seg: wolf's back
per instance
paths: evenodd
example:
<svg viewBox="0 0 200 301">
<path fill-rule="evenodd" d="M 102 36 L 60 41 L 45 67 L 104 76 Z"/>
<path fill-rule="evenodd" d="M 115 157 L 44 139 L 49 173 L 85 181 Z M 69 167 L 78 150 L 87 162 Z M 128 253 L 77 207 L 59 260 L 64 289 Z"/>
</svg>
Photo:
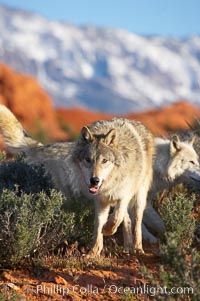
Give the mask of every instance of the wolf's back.
<svg viewBox="0 0 200 301">
<path fill-rule="evenodd" d="M 6 106 L 2 105 L 0 105 L 0 134 L 2 134 L 4 140 L 4 144 L 11 152 L 22 151 L 26 151 L 26 148 L 31 147 L 37 146 L 41 146 L 42 144 L 36 141 L 29 136 L 24 129 L 20 123 L 13 114 Z"/>
</svg>

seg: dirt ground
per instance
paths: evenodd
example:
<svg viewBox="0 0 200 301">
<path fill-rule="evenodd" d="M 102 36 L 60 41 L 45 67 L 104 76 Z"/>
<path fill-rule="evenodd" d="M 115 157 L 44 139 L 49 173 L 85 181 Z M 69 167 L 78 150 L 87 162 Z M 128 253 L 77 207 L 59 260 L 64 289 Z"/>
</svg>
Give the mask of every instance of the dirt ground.
<svg viewBox="0 0 200 301">
<path fill-rule="evenodd" d="M 147 279 L 141 274 L 140 266 L 145 265 L 152 273 L 156 275 L 158 271 L 160 260 L 158 254 L 158 245 L 151 247 L 145 247 L 145 255 L 136 256 L 125 254 L 120 257 L 101 257 L 98 259 L 82 259 L 80 265 L 75 264 L 64 268 L 52 268 L 51 263 L 55 259 L 47 258 L 46 267 L 38 265 L 34 265 L 25 269 L 7 270 L 1 270 L 0 275 L 0 282 L 1 296 L 0 300 L 40 301 L 74 300 L 74 301 L 85 300 L 89 301 L 124 300 L 150 300 L 149 287 Z"/>
<path fill-rule="evenodd" d="M 73 251 L 66 257 L 60 257 L 53 255 L 47 257 L 28 265 L 27 268 L 9 269 L 0 269 L 0 301 L 59 301 L 63 300 L 76 301 L 86 300 L 91 301 L 136 301 L 159 300 L 153 296 L 156 295 L 155 287 L 152 287 L 146 275 L 143 275 L 141 267 L 144 265 L 159 283 L 159 267 L 162 263 L 159 254 L 159 244 L 153 245 L 144 245 L 145 254 L 136 256 L 117 251 L 114 255 L 106 256 L 102 256 L 98 258 L 88 258 Z M 200 202 L 198 199 L 195 204 L 196 209 L 194 214 L 199 222 Z M 180 295 L 179 301 L 189 301 L 191 300 L 189 295 Z M 175 300 L 171 294 L 167 300 Z"/>
</svg>

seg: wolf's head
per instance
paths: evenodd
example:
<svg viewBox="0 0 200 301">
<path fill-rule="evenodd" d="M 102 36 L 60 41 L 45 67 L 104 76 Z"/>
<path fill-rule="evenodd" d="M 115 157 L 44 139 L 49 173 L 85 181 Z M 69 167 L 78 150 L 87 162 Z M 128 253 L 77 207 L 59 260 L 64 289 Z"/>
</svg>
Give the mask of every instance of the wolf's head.
<svg viewBox="0 0 200 301">
<path fill-rule="evenodd" d="M 78 142 L 76 156 L 83 177 L 85 181 L 88 186 L 89 192 L 93 194 L 97 194 L 103 185 L 104 181 L 110 176 L 111 176 L 111 172 L 115 164 L 115 145 L 117 141 L 117 133 L 115 129 L 112 129 L 105 133 L 98 134 L 92 133 L 88 127 L 83 127 Z"/>
<path fill-rule="evenodd" d="M 180 141 L 178 136 L 174 136 L 170 142 L 170 158 L 169 163 L 167 169 L 167 176 L 168 180 L 172 182 L 173 181 L 177 178 L 183 175 L 183 176 L 188 177 L 197 177 L 200 181 L 200 176 L 199 159 L 197 154 L 193 147 L 194 139 L 195 141 L 195 136 L 193 137 L 191 141 L 187 141 L 183 142 Z"/>
</svg>

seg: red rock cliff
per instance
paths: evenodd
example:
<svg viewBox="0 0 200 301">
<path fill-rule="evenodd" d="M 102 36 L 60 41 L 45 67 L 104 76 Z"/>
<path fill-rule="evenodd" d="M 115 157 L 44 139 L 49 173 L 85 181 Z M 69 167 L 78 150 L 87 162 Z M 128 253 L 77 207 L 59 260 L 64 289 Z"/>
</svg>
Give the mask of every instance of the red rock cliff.
<svg viewBox="0 0 200 301">
<path fill-rule="evenodd" d="M 53 108 L 52 102 L 47 93 L 43 90 L 35 79 L 29 76 L 20 74 L 16 72 L 4 65 L 0 64 L 0 103 L 6 105 L 16 116 L 20 120 L 27 131 L 34 134 L 41 133 L 47 136 L 49 140 L 65 140 L 68 136 L 61 129 L 58 123 L 55 112 Z"/>
</svg>

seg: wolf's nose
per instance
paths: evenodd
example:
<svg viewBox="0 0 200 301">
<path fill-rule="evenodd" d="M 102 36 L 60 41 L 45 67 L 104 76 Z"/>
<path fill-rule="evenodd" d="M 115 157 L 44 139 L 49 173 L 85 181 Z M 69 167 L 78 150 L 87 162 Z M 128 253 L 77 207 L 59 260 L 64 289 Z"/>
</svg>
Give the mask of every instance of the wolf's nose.
<svg viewBox="0 0 200 301">
<path fill-rule="evenodd" d="M 91 177 L 90 180 L 91 185 L 95 185 L 94 186 L 98 185 L 98 184 L 100 181 L 101 180 L 97 177 Z"/>
</svg>

